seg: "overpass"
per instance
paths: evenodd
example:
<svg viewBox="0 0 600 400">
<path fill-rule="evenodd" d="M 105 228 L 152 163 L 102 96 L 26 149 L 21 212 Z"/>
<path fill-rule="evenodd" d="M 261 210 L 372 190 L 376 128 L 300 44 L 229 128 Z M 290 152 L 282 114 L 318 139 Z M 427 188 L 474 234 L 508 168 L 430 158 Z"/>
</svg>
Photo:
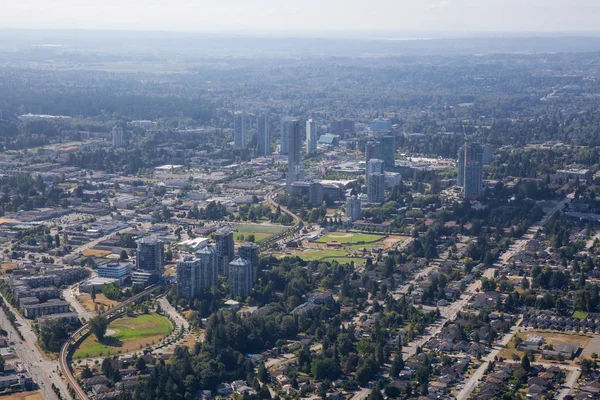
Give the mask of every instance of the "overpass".
<svg viewBox="0 0 600 400">
<path fill-rule="evenodd" d="M 71 369 L 71 365 L 69 361 L 69 356 L 75 345 L 89 334 L 89 323 L 86 323 L 69 337 L 62 347 L 59 356 L 59 365 L 62 373 L 67 381 L 68 385 L 74 390 L 76 395 L 74 398 L 81 400 L 87 400 L 89 399 L 84 389 L 79 384 Z M 126 308 L 156 291 L 164 286 L 165 282 L 159 282 L 150 286 L 140 293 L 115 306 L 109 310 L 101 314 L 109 320 L 115 318 L 124 312 Z"/>
<path fill-rule="evenodd" d="M 264 250 L 267 246 L 280 240 L 291 233 L 295 233 L 299 232 L 303 228 L 303 224 L 300 218 L 286 207 L 282 206 L 275 202 L 275 198 L 277 194 L 282 189 L 277 189 L 268 194 L 266 200 L 273 208 L 279 207 L 281 211 L 285 214 L 290 216 L 294 222 L 294 226 L 288 227 L 282 231 L 274 235 L 264 239 L 259 242 L 260 247 Z"/>
</svg>

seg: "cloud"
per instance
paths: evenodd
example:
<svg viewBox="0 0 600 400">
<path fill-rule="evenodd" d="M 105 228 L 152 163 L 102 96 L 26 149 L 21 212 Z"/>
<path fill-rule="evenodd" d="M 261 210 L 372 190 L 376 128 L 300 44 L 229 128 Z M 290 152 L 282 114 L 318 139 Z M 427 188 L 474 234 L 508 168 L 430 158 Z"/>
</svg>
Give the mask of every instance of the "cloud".
<svg viewBox="0 0 600 400">
<path fill-rule="evenodd" d="M 442 9 L 446 8 L 450 5 L 450 1 L 446 0 L 441 0 L 441 1 L 429 5 L 428 8 L 428 9 L 433 10 L 438 9 Z"/>
</svg>

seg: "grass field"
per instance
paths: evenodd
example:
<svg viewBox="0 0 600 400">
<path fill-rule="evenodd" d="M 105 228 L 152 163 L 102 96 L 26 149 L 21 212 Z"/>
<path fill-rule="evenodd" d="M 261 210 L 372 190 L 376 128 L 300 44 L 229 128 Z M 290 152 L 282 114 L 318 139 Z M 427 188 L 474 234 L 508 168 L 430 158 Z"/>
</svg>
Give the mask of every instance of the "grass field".
<svg viewBox="0 0 600 400">
<path fill-rule="evenodd" d="M 127 317 L 119 318 L 108 325 L 108 332 L 115 332 L 105 338 L 102 342 L 98 342 L 95 336 L 89 335 L 80 345 L 73 355 L 73 359 L 84 358 L 90 358 L 114 355 L 138 350 L 140 346 L 145 347 L 153 342 L 157 343 L 161 339 L 170 334 L 173 329 L 172 323 L 166 318 L 157 314 L 144 314 L 133 318 Z"/>
<path fill-rule="evenodd" d="M 285 229 L 285 227 L 276 225 L 256 224 L 237 224 L 236 227 L 237 231 L 243 233 L 257 233 L 268 234 L 272 235 L 280 232 Z"/>
<path fill-rule="evenodd" d="M 100 250 L 92 249 L 88 249 L 83 251 L 83 256 L 88 257 L 99 257 L 99 258 L 108 256 L 109 255 L 113 253 L 109 250 Z"/>
<path fill-rule="evenodd" d="M 583 311 L 575 311 L 572 316 L 573 318 L 582 320 L 587 318 L 588 317 L 588 313 Z"/>
<path fill-rule="evenodd" d="M 20 392 L 2 396 L 2 400 L 44 400 L 44 397 L 40 391 L 29 391 L 27 392 Z"/>
<path fill-rule="evenodd" d="M 247 241 L 249 235 L 252 234 L 254 235 L 254 241 L 257 242 L 263 239 L 267 238 L 280 232 L 286 228 L 281 226 L 276 225 L 254 224 L 237 224 L 236 226 L 237 232 L 234 232 L 234 240 L 239 241 Z"/>
<path fill-rule="evenodd" d="M 341 232 L 333 232 L 323 236 L 316 241 L 317 243 L 338 242 L 342 244 L 370 243 L 379 241 L 385 237 L 380 235 L 362 234 L 357 234 Z"/>
<path fill-rule="evenodd" d="M 0 264 L 0 270 L 2 274 L 5 274 L 9 272 L 7 271 L 11 271 L 14 270 L 18 268 L 18 264 L 14 263 L 4 263 Z"/>
<path fill-rule="evenodd" d="M 566 333 L 538 330 L 531 330 L 524 332 L 519 332 L 514 336 L 525 340 L 529 336 L 542 336 L 545 340 L 544 346 L 550 344 L 554 345 L 561 343 L 577 344 L 584 348 L 585 348 L 590 340 L 591 336 L 587 335 L 572 333 Z M 512 354 L 516 354 L 522 358 L 524 353 L 516 349 L 514 337 L 509 343 L 506 348 L 501 351 L 497 356 L 510 359 Z"/>
<path fill-rule="evenodd" d="M 89 294 L 82 294 L 78 296 L 77 295 L 77 299 L 87 311 L 94 312 L 95 310 L 95 305 L 91 298 Z M 95 302 L 99 308 L 102 303 L 107 309 L 109 306 L 113 306 L 119 304 L 119 301 L 114 301 L 107 298 L 102 294 L 96 294 Z"/>
</svg>

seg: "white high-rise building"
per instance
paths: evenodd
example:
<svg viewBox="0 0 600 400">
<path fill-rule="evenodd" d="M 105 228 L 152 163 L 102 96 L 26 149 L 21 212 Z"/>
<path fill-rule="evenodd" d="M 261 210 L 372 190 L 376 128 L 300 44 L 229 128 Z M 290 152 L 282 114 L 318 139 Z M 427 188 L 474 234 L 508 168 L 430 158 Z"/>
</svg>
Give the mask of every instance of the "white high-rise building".
<svg viewBox="0 0 600 400">
<path fill-rule="evenodd" d="M 458 155 L 457 176 L 457 185 L 463 188 L 463 195 L 465 199 L 477 198 L 483 194 L 483 161 L 484 151 L 481 145 L 477 143 L 468 143 L 460 147 Z"/>
<path fill-rule="evenodd" d="M 244 298 L 248 297 L 252 293 L 253 279 L 253 270 L 251 261 L 240 258 L 237 258 L 229 264 L 228 284 L 230 293 L 234 296 L 238 296 Z"/>
<path fill-rule="evenodd" d="M 301 179 L 303 174 L 302 147 L 302 138 L 301 125 L 299 120 L 296 119 L 287 121 L 287 127 L 289 143 L 288 144 L 288 163 L 287 186 L 289 191 L 291 188 L 291 184 Z"/>
<path fill-rule="evenodd" d="M 270 153 L 270 137 L 269 116 L 266 114 L 260 114 L 257 118 L 257 134 L 258 154 L 262 156 L 269 155 Z"/>
<path fill-rule="evenodd" d="M 385 177 L 383 173 L 374 173 L 369 176 L 367 187 L 368 201 L 376 203 L 382 203 L 385 199 Z"/>
<path fill-rule="evenodd" d="M 207 290 L 214 286 L 218 286 L 218 276 L 219 270 L 218 257 L 215 248 L 207 246 L 196 252 L 196 257 L 201 260 L 201 275 L 200 286 L 201 290 Z"/>
<path fill-rule="evenodd" d="M 119 148 L 123 147 L 123 131 L 122 127 L 116 126 L 112 128 L 112 143 L 113 147 L 118 148 Z"/>
<path fill-rule="evenodd" d="M 351 196 L 346 199 L 346 209 L 345 213 L 348 218 L 353 222 L 361 218 L 361 203 L 359 199 L 355 196 Z"/>
<path fill-rule="evenodd" d="M 234 148 L 245 148 L 247 143 L 246 140 L 246 118 L 245 113 L 236 113 L 234 119 Z"/>
<path fill-rule="evenodd" d="M 317 127 L 316 123 L 313 119 L 309 119 L 306 123 L 306 153 L 311 154 L 316 153 L 317 149 Z"/>
<path fill-rule="evenodd" d="M 201 259 L 190 257 L 189 256 L 177 261 L 176 265 L 177 279 L 177 292 L 179 296 L 186 298 L 194 298 L 199 296 L 201 285 Z"/>
<path fill-rule="evenodd" d="M 369 183 L 369 179 L 371 175 L 376 173 L 381 174 L 385 173 L 384 172 L 384 164 L 383 160 L 374 158 L 368 161 L 366 165 L 366 171 L 365 182 L 368 188 Z"/>
<path fill-rule="evenodd" d="M 289 144 L 290 130 L 292 129 L 293 121 L 296 120 L 292 117 L 286 116 L 281 119 L 281 123 L 280 142 L 279 154 L 283 155 L 287 155 L 289 150 Z"/>
</svg>

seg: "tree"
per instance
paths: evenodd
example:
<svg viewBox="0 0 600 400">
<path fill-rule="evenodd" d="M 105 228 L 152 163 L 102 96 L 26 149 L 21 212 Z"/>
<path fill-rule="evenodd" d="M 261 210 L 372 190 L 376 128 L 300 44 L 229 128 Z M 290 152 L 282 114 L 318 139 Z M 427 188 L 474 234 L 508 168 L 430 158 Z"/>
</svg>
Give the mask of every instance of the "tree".
<svg viewBox="0 0 600 400">
<path fill-rule="evenodd" d="M 143 357 L 139 357 L 136 362 L 135 368 L 139 371 L 144 371 L 146 368 L 146 362 Z"/>
<path fill-rule="evenodd" d="M 529 357 L 526 353 L 521 360 L 521 365 L 524 370 L 528 372 L 531 368 Z"/>
<path fill-rule="evenodd" d="M 102 341 L 106 333 L 108 325 L 108 321 L 106 317 L 101 315 L 96 315 L 89 320 L 90 329 L 91 333 L 95 335 L 98 341 Z"/>
<path fill-rule="evenodd" d="M 5 361 L 4 357 L 0 355 L 0 372 L 4 372 L 5 365 Z"/>
<path fill-rule="evenodd" d="M 93 376 L 93 373 L 87 364 L 86 364 L 84 368 L 81 373 L 81 379 L 85 379 L 90 378 Z"/>
<path fill-rule="evenodd" d="M 93 285 L 91 291 L 90 296 L 93 302 L 95 302 L 96 296 L 95 288 Z"/>
<path fill-rule="evenodd" d="M 265 366 L 264 362 L 261 362 L 259 365 L 257 373 L 257 376 L 260 381 L 264 383 L 267 383 L 268 381 L 268 373 Z"/>
<path fill-rule="evenodd" d="M 126 250 L 123 249 L 120 254 L 120 260 L 123 261 L 127 260 L 129 258 L 127 254 Z"/>
</svg>

